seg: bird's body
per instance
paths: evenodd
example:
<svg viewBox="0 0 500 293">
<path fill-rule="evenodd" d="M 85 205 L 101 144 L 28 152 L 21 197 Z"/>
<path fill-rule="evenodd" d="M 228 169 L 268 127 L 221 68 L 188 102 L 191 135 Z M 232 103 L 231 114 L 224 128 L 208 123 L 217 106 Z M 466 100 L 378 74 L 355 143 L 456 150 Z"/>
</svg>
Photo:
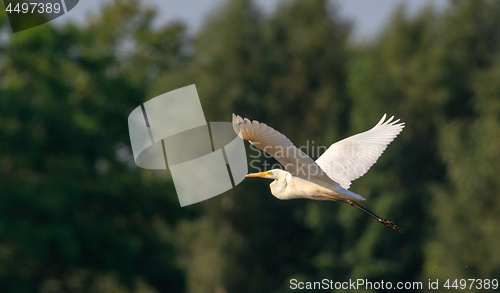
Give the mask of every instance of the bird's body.
<svg viewBox="0 0 500 293">
<path fill-rule="evenodd" d="M 279 169 L 275 169 L 271 171 L 273 176 L 278 176 L 270 185 L 271 193 L 279 199 L 286 200 L 300 198 L 304 198 L 316 200 L 327 200 L 329 199 L 316 195 L 320 194 L 333 196 L 339 198 L 357 200 L 363 199 L 362 197 L 354 193 L 339 187 L 338 184 L 317 180 L 313 176 L 309 181 L 300 177 L 294 176 L 289 172 Z M 262 177 L 266 178 L 264 174 L 261 176 L 254 176 L 250 174 L 246 177 Z M 273 177 L 268 177 L 272 179 Z"/>
<path fill-rule="evenodd" d="M 329 200 L 345 202 L 364 211 L 385 225 L 398 231 L 403 231 L 393 223 L 381 218 L 357 204 L 354 200 L 366 200 L 359 195 L 348 190 L 352 180 L 357 179 L 368 171 L 389 144 L 401 131 L 404 127 L 404 123 L 396 124 L 399 120 L 391 122 L 393 117 L 384 122 L 386 114 L 376 126 L 365 132 L 350 137 L 331 145 L 319 159 L 315 161 L 293 145 L 287 137 L 265 124 L 242 118 L 233 114 L 233 126 L 236 133 L 242 138 L 268 153 L 276 159 L 285 167 L 286 171 L 279 169 L 249 174 L 246 177 L 258 177 L 274 179 L 270 186 L 272 194 L 279 199 L 284 200 L 303 198 L 315 200 Z"/>
</svg>

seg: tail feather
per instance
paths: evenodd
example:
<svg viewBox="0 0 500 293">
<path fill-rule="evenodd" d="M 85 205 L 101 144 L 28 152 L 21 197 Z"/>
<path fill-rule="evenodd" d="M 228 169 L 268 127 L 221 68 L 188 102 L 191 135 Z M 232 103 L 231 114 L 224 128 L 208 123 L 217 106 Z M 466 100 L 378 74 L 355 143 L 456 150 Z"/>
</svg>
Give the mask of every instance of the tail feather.
<svg viewBox="0 0 500 293">
<path fill-rule="evenodd" d="M 349 199 L 353 199 L 353 198 L 350 197 L 354 197 L 354 201 L 355 200 L 366 200 L 363 197 L 355 193 L 345 189 L 341 188 L 340 188 L 336 190 L 342 194 L 344 194 L 347 196 L 344 198 Z"/>
</svg>

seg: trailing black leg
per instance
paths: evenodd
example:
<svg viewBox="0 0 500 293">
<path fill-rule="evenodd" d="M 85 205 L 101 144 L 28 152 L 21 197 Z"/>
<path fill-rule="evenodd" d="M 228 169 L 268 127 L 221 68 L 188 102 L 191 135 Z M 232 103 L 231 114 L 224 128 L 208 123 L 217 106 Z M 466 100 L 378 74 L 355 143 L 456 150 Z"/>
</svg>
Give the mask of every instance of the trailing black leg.
<svg viewBox="0 0 500 293">
<path fill-rule="evenodd" d="M 357 203 L 351 200 L 341 200 L 343 201 L 350 205 L 359 209 L 363 211 L 379 221 L 380 222 L 386 226 L 395 230 L 401 233 L 405 232 L 395 224 L 393 221 L 389 221 L 385 219 L 380 218 L 380 217 L 366 209 Z"/>
<path fill-rule="evenodd" d="M 333 199 L 331 200 L 340 201 L 346 203 L 363 211 L 383 224 L 388 227 L 397 231 L 401 233 L 405 232 L 400 228 L 392 221 L 380 218 L 380 217 L 368 210 L 363 207 L 357 203 L 351 200 L 338 198 L 331 196 L 327 197 Z"/>
</svg>

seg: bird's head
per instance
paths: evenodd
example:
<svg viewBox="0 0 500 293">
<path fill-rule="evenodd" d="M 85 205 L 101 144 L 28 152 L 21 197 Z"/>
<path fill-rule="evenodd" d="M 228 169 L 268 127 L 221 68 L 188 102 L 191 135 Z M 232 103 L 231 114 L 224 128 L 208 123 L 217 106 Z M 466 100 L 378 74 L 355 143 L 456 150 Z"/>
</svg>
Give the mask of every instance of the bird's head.
<svg viewBox="0 0 500 293">
<path fill-rule="evenodd" d="M 258 177 L 272 179 L 278 179 L 278 180 L 285 177 L 288 172 L 280 169 L 274 169 L 272 170 L 271 170 L 263 172 L 253 173 L 246 175 L 246 177 Z"/>
</svg>

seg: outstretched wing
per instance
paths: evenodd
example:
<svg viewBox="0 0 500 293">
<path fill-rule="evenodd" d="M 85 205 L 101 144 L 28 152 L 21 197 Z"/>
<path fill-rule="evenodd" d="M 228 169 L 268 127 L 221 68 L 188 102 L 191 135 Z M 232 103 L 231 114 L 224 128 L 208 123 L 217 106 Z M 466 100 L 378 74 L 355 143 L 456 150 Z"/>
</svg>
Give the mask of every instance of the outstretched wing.
<svg viewBox="0 0 500 293">
<path fill-rule="evenodd" d="M 253 122 L 246 118 L 244 119 L 233 114 L 233 127 L 238 136 L 248 141 L 253 145 L 272 156 L 283 165 L 285 169 L 293 175 L 309 180 L 316 178 L 326 182 L 338 184 L 331 179 L 328 175 L 323 172 L 316 162 L 298 148 L 284 135 L 263 123 L 254 120 Z"/>
<path fill-rule="evenodd" d="M 404 123 L 397 123 L 400 119 L 393 121 L 394 115 L 386 121 L 384 121 L 386 117 L 385 113 L 381 120 L 370 130 L 349 137 L 331 145 L 316 161 L 323 171 L 327 173 L 330 178 L 339 183 L 342 188 L 347 189 L 350 187 L 351 181 L 363 176 L 377 160 L 392 140 L 401 132 L 404 127 Z"/>
</svg>

